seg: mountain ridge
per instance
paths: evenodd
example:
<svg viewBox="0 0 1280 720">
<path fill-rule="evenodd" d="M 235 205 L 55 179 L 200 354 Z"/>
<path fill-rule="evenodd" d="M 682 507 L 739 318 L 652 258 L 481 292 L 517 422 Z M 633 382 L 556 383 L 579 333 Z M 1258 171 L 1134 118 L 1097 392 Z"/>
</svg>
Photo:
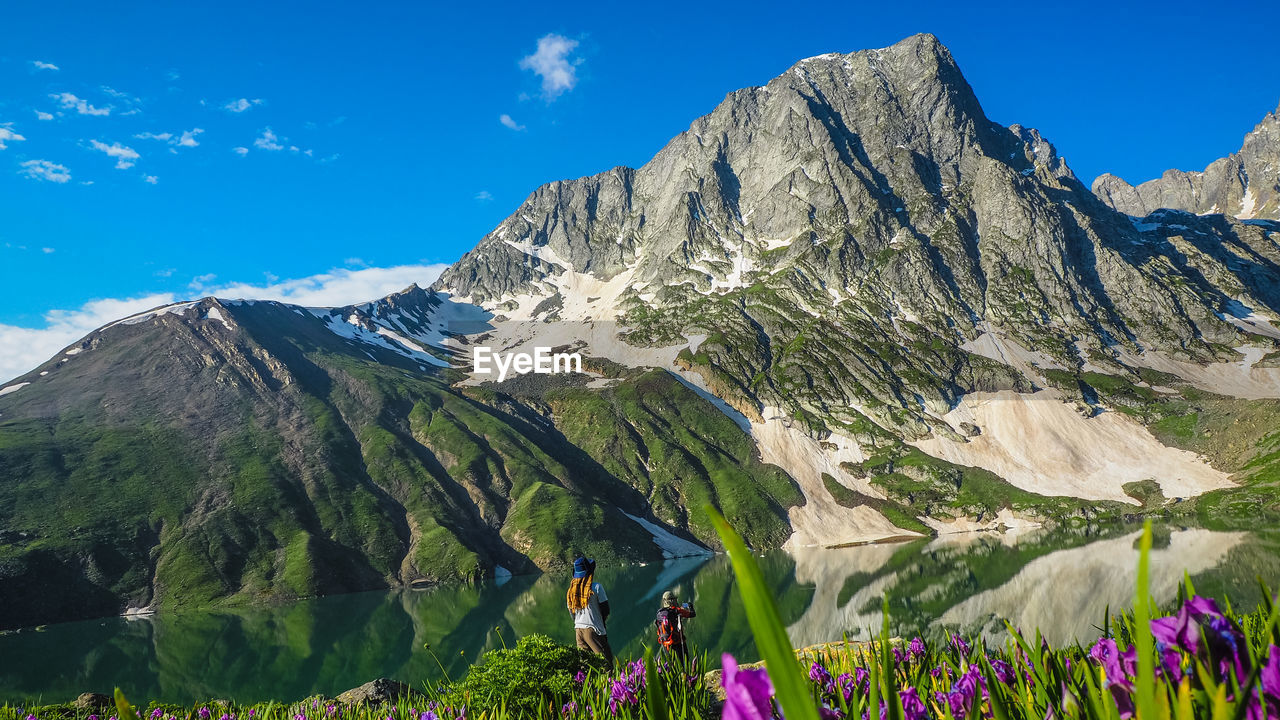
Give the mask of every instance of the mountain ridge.
<svg viewBox="0 0 1280 720">
<path fill-rule="evenodd" d="M 1280 267 L 1280 222 L 1166 210 L 1130 217 L 1089 191 L 1038 130 L 991 122 L 950 54 L 932 35 L 916 35 L 888 48 L 806 58 L 763 86 L 734 91 L 642 166 L 544 184 L 431 285 L 336 309 L 208 298 L 153 309 L 105 326 L 0 390 L 0 522 L 0 601 L 7 626 L 151 607 L 267 600 L 562 568 L 579 551 L 621 563 L 719 546 L 699 508 L 713 504 L 761 547 L 824 545 L 1037 523 L 1086 523 L 1136 512 L 1199 514 L 1221 524 L 1280 510 L 1273 453 L 1280 449 Z M 469 345 L 510 349 L 537 342 L 581 351 L 586 373 L 491 382 L 467 366 Z"/>
</svg>

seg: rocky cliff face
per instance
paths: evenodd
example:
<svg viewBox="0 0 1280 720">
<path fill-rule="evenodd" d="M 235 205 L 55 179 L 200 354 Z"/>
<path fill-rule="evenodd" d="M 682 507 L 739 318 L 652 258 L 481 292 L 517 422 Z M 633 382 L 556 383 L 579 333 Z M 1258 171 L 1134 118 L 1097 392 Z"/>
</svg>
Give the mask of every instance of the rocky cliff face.
<svg viewBox="0 0 1280 720">
<path fill-rule="evenodd" d="M 1093 183 L 1093 191 L 1111 207 L 1133 216 L 1142 217 L 1161 208 L 1180 210 L 1196 214 L 1226 214 L 1243 220 L 1258 218 L 1280 220 L 1280 108 L 1266 116 L 1245 138 L 1240 150 L 1217 160 L 1200 172 L 1168 170 L 1159 178 L 1142 183 L 1135 187 L 1110 173 L 1099 176 Z"/>
<path fill-rule="evenodd" d="M 1240 312 L 1280 313 L 1274 228 L 1225 219 L 1155 216 L 1137 224 L 1097 200 L 1035 129 L 991 123 L 945 47 L 930 35 L 917 35 L 887 49 L 805 59 L 765 86 L 734 92 L 638 170 L 622 169 L 543 187 L 441 277 L 435 287 L 512 320 L 625 319 L 635 338 L 657 345 L 691 333 L 710 336 L 685 362 L 751 415 L 769 407 L 851 423 L 867 417 L 895 432 L 918 437 L 946 428 L 932 417 L 974 390 L 1030 390 L 1039 379 L 975 348 L 988 335 L 1045 355 L 1044 363 L 1075 369 L 1089 363 L 1117 371 L 1156 349 L 1196 362 L 1229 361 L 1232 347 L 1250 341 L 1231 316 Z"/>
</svg>

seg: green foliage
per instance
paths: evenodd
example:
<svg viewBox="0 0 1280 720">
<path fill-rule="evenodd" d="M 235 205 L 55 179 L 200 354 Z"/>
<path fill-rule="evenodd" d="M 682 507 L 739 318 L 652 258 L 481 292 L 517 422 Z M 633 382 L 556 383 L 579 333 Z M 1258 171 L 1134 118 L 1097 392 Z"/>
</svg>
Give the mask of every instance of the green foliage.
<svg viewBox="0 0 1280 720">
<path fill-rule="evenodd" d="M 468 707 L 470 711 L 491 711 L 501 708 L 515 714 L 531 713 L 537 708 L 566 701 L 574 689 L 574 674 L 592 669 L 602 671 L 607 668 L 603 658 L 583 650 L 558 644 L 546 636 L 534 634 L 521 638 L 513 648 L 486 652 L 481 663 L 472 667 L 464 679 L 452 686 L 440 700 L 443 704 Z"/>
</svg>

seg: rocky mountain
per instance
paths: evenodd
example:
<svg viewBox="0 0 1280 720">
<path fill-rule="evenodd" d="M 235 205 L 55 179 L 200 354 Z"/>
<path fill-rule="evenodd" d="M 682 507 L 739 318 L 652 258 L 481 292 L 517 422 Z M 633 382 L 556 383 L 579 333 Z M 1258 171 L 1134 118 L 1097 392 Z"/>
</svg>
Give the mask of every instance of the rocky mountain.
<svg viewBox="0 0 1280 720">
<path fill-rule="evenodd" d="M 766 85 L 734 92 L 642 167 L 544 185 L 427 290 L 416 288 L 364 305 L 329 310 L 210 298 L 156 309 L 103 327 L 0 393 L 0 627 L 152 607 L 268 599 L 560 568 L 577 551 L 615 560 L 654 560 L 718 547 L 701 507 L 715 504 L 759 547 L 837 545 L 974 529 L 1080 522 L 1135 512 L 1198 513 L 1204 522 L 1228 524 L 1280 510 L 1280 253 L 1280 223 L 1162 209 L 1137 218 L 1117 211 L 1084 186 L 1037 130 L 989 121 L 949 52 L 931 35 L 918 35 L 885 49 L 805 59 Z M 469 367 L 469 347 L 516 348 L 533 344 L 579 350 L 584 373 L 493 380 Z"/>
<path fill-rule="evenodd" d="M 1136 187 L 1111 174 L 1100 175 L 1093 183 L 1093 191 L 1108 204 L 1121 212 L 1140 217 L 1162 208 L 1180 210 L 1197 214 L 1227 214 L 1243 220 L 1258 218 L 1280 220 L 1280 107 L 1268 115 L 1245 138 L 1239 151 L 1214 161 L 1200 173 L 1169 169 L 1159 178 L 1142 183 Z"/>
</svg>

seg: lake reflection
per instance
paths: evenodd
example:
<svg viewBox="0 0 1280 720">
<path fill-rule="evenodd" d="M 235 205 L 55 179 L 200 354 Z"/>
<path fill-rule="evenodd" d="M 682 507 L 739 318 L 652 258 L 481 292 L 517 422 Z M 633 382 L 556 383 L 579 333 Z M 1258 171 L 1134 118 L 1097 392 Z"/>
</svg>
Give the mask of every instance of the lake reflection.
<svg viewBox="0 0 1280 720">
<path fill-rule="evenodd" d="M 185 703 L 214 697 L 249 702 L 269 699 L 294 700 L 316 693 L 332 695 L 376 677 L 392 677 L 417 685 L 441 675 L 437 660 L 456 678 L 482 653 L 536 631 L 570 643 L 573 635 L 563 601 L 567 578 L 547 575 L 508 578 L 505 582 L 335 596 L 278 607 L 183 613 L 139 620 L 109 619 L 55 625 L 0 637 L 0 699 L 63 701 L 85 691 L 107 692 L 119 684 L 131 698 Z M 1039 627 L 1052 642 L 1092 639 L 1107 607 L 1113 612 L 1128 606 L 1133 594 L 1136 528 L 1120 526 L 1086 531 L 962 535 L 900 544 L 766 553 L 758 558 L 796 645 L 860 636 L 880 625 L 881 595 L 888 593 L 894 634 L 907 636 L 955 627 L 998 635 L 1004 618 L 1025 629 Z M 726 557 L 720 556 L 620 568 L 601 567 L 597 576 L 607 587 L 613 611 L 608 631 L 617 653 L 638 656 L 642 642 L 652 642 L 652 620 L 663 590 L 676 588 L 682 599 L 694 598 L 699 615 L 689 626 L 690 641 L 698 648 L 754 660 L 756 654 Z M 1236 607 L 1257 603 L 1256 575 L 1280 586 L 1280 538 L 1275 534 L 1213 532 L 1194 528 L 1162 528 L 1152 558 L 1152 590 L 1159 602 L 1172 601 L 1185 570 L 1203 594 L 1228 593 Z M 422 648 L 429 642 L 436 657 Z"/>
</svg>

